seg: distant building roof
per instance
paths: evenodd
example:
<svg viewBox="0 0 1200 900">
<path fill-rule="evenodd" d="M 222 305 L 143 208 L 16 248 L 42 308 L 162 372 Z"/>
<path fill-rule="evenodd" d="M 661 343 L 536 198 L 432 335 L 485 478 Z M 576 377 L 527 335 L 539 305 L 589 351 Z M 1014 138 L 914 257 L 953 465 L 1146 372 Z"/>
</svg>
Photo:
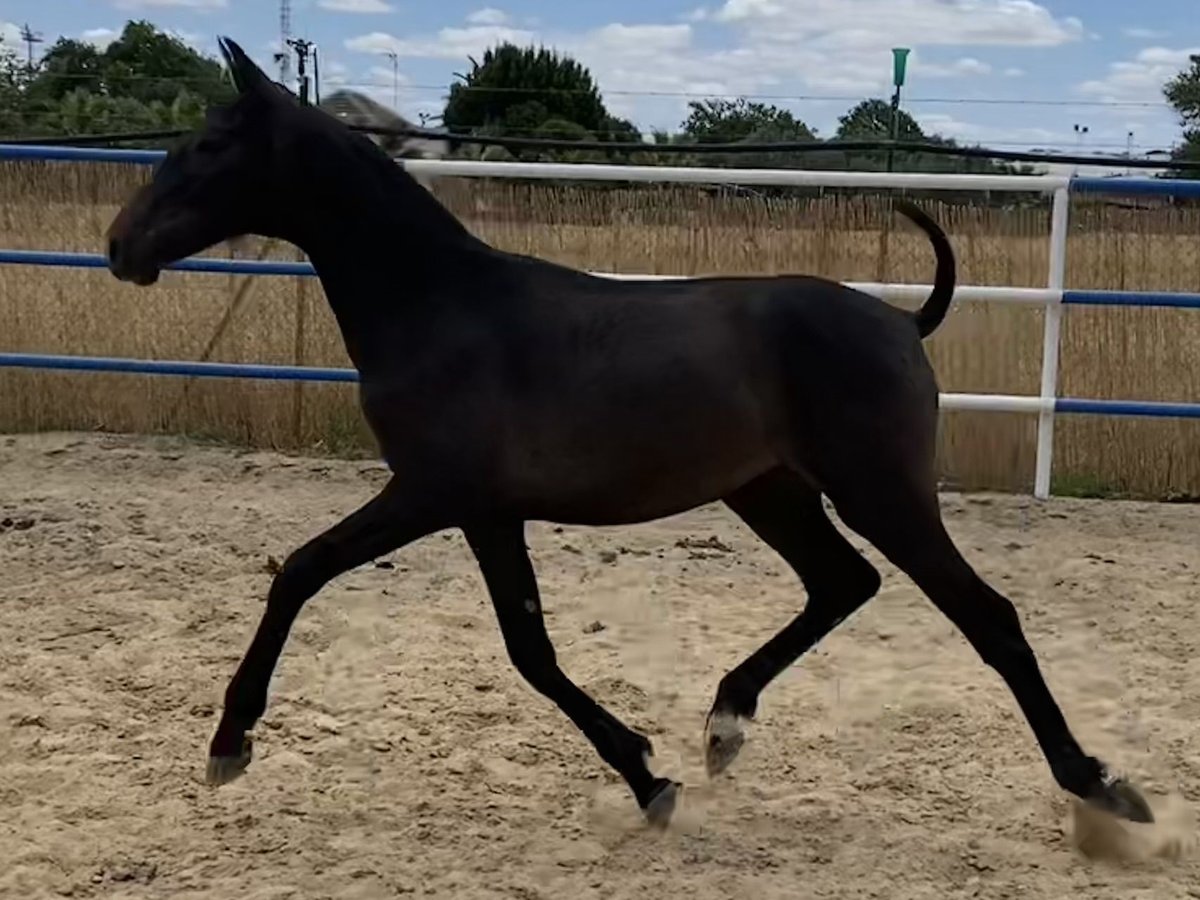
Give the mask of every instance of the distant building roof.
<svg viewBox="0 0 1200 900">
<path fill-rule="evenodd" d="M 318 107 L 350 125 L 396 129 L 414 129 L 414 125 L 395 111 L 360 92 L 342 89 L 321 98 Z M 376 134 L 368 134 L 370 138 L 392 157 L 440 158 L 448 154 L 449 146 L 446 141 L 426 138 Z"/>
</svg>

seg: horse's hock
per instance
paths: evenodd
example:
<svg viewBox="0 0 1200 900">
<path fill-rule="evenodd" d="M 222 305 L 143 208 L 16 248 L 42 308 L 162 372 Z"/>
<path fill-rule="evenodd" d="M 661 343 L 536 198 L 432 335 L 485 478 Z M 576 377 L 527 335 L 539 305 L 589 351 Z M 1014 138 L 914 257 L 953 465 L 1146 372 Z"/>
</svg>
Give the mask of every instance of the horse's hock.
<svg viewBox="0 0 1200 900">
<path fill-rule="evenodd" d="M 550 703 L 535 696 L 509 664 L 478 572 L 458 532 L 441 533 L 335 580 L 304 610 L 281 661 L 251 766 L 240 780 L 214 791 L 204 784 L 205 751 L 225 684 L 261 611 L 275 560 L 378 489 L 386 474 L 378 464 L 227 450 L 166 439 L 44 433 L 0 438 L 0 567 L 0 786 L 7 828 L 0 829 L 0 896 L 262 897 L 521 896 L 633 897 L 649 891 L 714 900 L 747 893 L 790 898 L 800 883 L 815 896 L 945 896 L 949 885 L 967 885 L 978 896 L 1087 897 L 1184 896 L 1200 875 L 1185 804 L 1165 794 L 1200 791 L 1194 669 L 1200 637 L 1195 621 L 1200 508 L 1168 505 L 945 495 L 947 525 L 971 562 L 1015 601 L 1050 682 L 1083 742 L 1121 765 L 1154 795 L 1159 822 L 1151 828 L 1073 819 L 1006 688 L 909 582 L 867 550 L 884 577 L 882 593 L 771 686 L 732 774 L 710 782 L 704 772 L 703 721 L 719 675 L 786 622 L 803 601 L 792 573 L 732 516 L 717 507 L 627 530 L 530 527 L 550 629 L 565 671 L 655 743 L 654 769 L 687 785 L 671 828 L 648 832 L 624 787 Z M 1084 850 L 1145 861 L 1100 867 L 1071 846 L 1073 827 Z"/>
</svg>

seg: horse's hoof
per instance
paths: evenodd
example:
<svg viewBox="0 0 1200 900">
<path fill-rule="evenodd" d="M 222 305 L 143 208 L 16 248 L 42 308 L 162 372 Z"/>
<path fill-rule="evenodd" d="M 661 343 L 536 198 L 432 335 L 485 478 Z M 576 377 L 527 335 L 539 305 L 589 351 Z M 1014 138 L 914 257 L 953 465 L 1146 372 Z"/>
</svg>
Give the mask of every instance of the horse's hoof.
<svg viewBox="0 0 1200 900">
<path fill-rule="evenodd" d="M 1154 822 L 1154 815 L 1148 803 L 1138 789 L 1124 778 L 1111 777 L 1104 780 L 1100 790 L 1084 798 L 1089 805 L 1117 817 L 1138 823 L 1149 824 Z"/>
<path fill-rule="evenodd" d="M 252 760 L 252 740 L 248 735 L 243 738 L 241 752 L 236 756 L 230 756 L 210 755 L 207 766 L 206 777 L 207 783 L 214 786 L 227 784 L 235 780 L 242 775 Z"/>
<path fill-rule="evenodd" d="M 726 712 L 712 712 L 706 722 L 704 736 L 706 770 L 709 777 L 713 778 L 725 771 L 737 756 L 745 741 L 744 731 L 741 718 L 734 714 Z"/>
<path fill-rule="evenodd" d="M 644 810 L 645 816 L 649 824 L 657 828 L 665 828 L 669 823 L 673 815 L 678 797 L 684 786 L 680 783 L 664 779 L 658 779 L 661 783 L 655 790 Z"/>
</svg>

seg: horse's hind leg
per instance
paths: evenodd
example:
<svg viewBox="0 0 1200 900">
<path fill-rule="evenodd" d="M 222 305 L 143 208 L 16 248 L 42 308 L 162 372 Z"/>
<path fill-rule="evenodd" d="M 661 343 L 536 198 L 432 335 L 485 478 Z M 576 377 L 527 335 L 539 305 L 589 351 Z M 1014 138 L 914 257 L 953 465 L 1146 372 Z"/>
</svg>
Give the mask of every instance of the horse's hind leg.
<svg viewBox="0 0 1200 900">
<path fill-rule="evenodd" d="M 934 487 L 910 471 L 882 470 L 878 467 L 860 469 L 838 489 L 829 492 L 843 522 L 873 543 L 890 561 L 906 573 L 963 634 L 985 663 L 997 671 L 1008 685 L 1034 733 L 1057 783 L 1065 790 L 1100 808 L 1132 821 L 1152 822 L 1152 813 L 1140 794 L 1128 783 L 1111 777 L 1102 763 L 1082 750 L 1043 678 L 1034 653 L 1022 631 L 1017 613 L 1012 603 L 984 582 L 962 557 L 944 528 Z"/>
<path fill-rule="evenodd" d="M 823 509 L 819 492 L 791 471 L 780 468 L 758 478 L 725 499 L 726 504 L 765 542 L 777 551 L 799 576 L 809 596 L 804 610 L 770 640 L 722 678 L 705 727 L 706 764 L 710 777 L 724 770 L 735 758 L 743 742 L 743 721 L 755 715 L 759 695 L 769 683 L 878 592 L 881 577 L 835 527 Z"/>
</svg>

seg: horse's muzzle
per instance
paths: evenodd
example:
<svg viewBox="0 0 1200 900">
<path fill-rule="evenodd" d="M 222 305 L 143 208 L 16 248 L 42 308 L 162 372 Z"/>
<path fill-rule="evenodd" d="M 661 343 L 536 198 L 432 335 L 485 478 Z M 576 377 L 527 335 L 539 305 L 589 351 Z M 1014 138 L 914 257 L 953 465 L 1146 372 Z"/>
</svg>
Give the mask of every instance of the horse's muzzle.
<svg viewBox="0 0 1200 900">
<path fill-rule="evenodd" d="M 139 286 L 148 286 L 153 284 L 159 279 L 160 271 L 158 266 L 137 259 L 137 254 L 131 253 L 127 241 L 114 237 L 110 237 L 107 250 L 107 261 L 110 272 L 119 280 L 130 282 Z"/>
</svg>

